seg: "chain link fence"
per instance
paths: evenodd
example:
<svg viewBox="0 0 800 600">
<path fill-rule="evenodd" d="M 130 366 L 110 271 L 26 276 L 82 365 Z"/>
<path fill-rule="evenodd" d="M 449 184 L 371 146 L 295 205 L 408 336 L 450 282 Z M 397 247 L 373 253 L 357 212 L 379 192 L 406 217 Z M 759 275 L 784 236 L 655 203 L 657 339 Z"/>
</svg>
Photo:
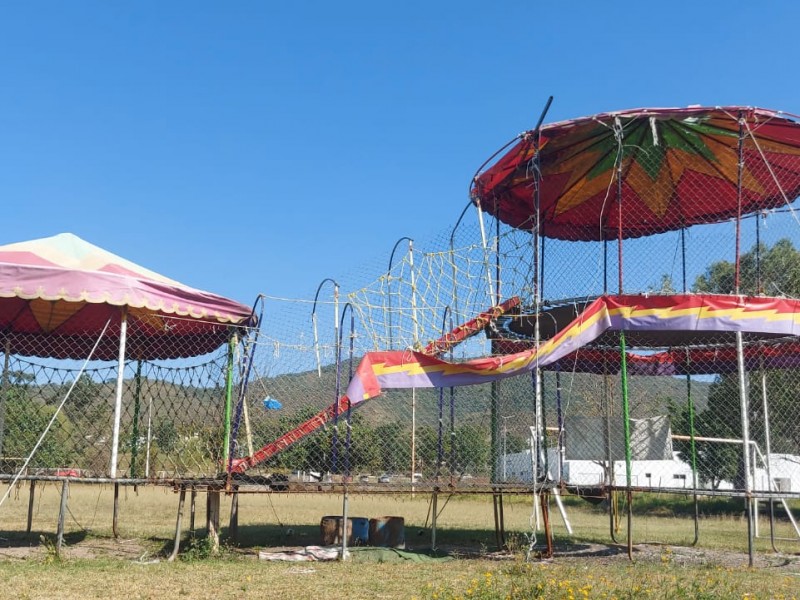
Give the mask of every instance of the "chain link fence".
<svg viewBox="0 0 800 600">
<path fill-rule="evenodd" d="M 117 399 L 120 405 L 117 438 L 117 477 L 125 479 L 155 479 L 207 477 L 223 471 L 224 408 L 226 404 L 226 376 L 229 364 L 228 345 L 219 346 L 230 334 L 229 327 L 213 325 L 209 339 L 208 324 L 161 316 L 144 316 L 159 321 L 159 329 L 173 334 L 154 337 L 140 328 L 140 318 L 134 314 L 127 317 L 127 352 L 120 371 L 118 360 L 105 360 L 118 353 L 121 311 L 101 330 L 74 324 L 74 334 L 32 337 L 10 334 L 5 337 L 7 348 L 20 348 L 22 352 L 5 354 L 0 401 L 0 474 L 12 475 L 23 469 L 26 476 L 73 476 L 102 479 L 111 473 Z M 82 361 L 58 356 L 74 356 L 83 351 L 90 360 Z M 135 356 L 155 358 L 137 360 Z"/>
</svg>

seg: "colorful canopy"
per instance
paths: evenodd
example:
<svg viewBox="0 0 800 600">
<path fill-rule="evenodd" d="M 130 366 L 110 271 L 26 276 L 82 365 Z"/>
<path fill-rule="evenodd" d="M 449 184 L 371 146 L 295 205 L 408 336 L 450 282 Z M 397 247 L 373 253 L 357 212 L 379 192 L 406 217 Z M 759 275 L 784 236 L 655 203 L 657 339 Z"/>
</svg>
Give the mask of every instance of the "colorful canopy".
<svg viewBox="0 0 800 600">
<path fill-rule="evenodd" d="M 640 332 L 644 331 L 725 332 L 736 331 L 766 337 L 777 335 L 795 337 L 800 335 L 800 300 L 761 297 L 755 298 L 713 295 L 637 296 L 601 296 L 587 307 L 566 327 L 536 348 L 527 349 L 513 354 L 476 359 L 460 363 L 452 363 L 419 353 L 406 351 L 370 352 L 365 355 L 348 387 L 347 396 L 354 405 L 379 395 L 384 388 L 413 388 L 458 386 L 485 383 L 530 372 L 538 367 L 545 367 L 570 356 L 609 331 Z"/>
<path fill-rule="evenodd" d="M 128 355 L 135 358 L 173 358 L 200 355 L 212 351 L 226 340 L 230 325 L 250 325 L 252 311 L 249 307 L 223 297 L 188 287 L 142 267 L 91 244 L 72 234 L 66 233 L 52 237 L 0 246 L 0 331 L 5 332 L 12 353 L 61 358 L 85 358 L 106 323 L 111 319 L 111 326 L 94 357 L 101 359 L 112 359 L 118 355 L 120 317 L 124 308 L 128 316 Z"/>
<path fill-rule="evenodd" d="M 487 212 L 513 227 L 532 230 L 535 226 L 534 195 L 537 167 L 535 157 L 538 146 L 540 225 L 541 235 L 567 240 L 600 240 L 636 237 L 683 228 L 697 223 L 711 223 L 761 210 L 782 206 L 800 196 L 800 124 L 781 113 L 757 108 L 735 107 L 640 109 L 603 114 L 547 125 L 538 132 L 528 131 L 498 161 L 474 179 L 472 190 L 473 201 Z"/>
</svg>

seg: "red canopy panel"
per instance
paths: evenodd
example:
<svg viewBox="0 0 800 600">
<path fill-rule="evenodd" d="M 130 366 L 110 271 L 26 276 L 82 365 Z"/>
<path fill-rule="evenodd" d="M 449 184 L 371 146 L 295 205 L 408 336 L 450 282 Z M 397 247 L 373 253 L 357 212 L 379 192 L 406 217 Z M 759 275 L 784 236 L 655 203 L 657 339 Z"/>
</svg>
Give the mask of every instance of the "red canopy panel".
<svg viewBox="0 0 800 600">
<path fill-rule="evenodd" d="M 714 347 L 677 347 L 649 354 L 626 352 L 627 371 L 629 375 L 650 376 L 704 375 L 735 373 L 739 364 L 735 345 Z M 621 354 L 618 348 L 595 348 L 585 347 L 543 367 L 545 370 L 569 373 L 618 374 L 621 369 Z M 800 365 L 800 344 L 795 337 L 776 342 L 748 344 L 744 346 L 744 362 L 747 370 L 772 369 L 797 369 Z M 495 352 L 502 354 L 514 353 L 534 348 L 533 342 L 527 341 L 496 340 L 494 346 Z"/>
<path fill-rule="evenodd" d="M 800 124 L 781 113 L 755 107 L 712 107 L 639 109 L 603 114 L 546 125 L 538 133 L 530 131 L 521 135 L 518 142 L 472 182 L 472 198 L 476 205 L 512 227 L 531 230 L 535 225 L 534 197 L 536 165 L 534 159 L 539 148 L 541 235 L 566 240 L 600 240 L 638 237 L 678 229 L 700 223 L 713 223 L 786 204 L 800 195 Z"/>
</svg>

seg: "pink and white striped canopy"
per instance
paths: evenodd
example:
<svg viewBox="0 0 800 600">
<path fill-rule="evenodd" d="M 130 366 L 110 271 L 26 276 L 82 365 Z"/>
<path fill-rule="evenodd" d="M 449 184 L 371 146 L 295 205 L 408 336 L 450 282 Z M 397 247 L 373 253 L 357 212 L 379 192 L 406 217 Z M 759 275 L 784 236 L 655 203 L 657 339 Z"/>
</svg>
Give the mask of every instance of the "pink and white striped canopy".
<svg viewBox="0 0 800 600">
<path fill-rule="evenodd" d="M 129 332 L 129 353 L 139 358 L 173 358 L 204 354 L 219 346 L 227 337 L 230 327 L 251 325 L 252 313 L 250 307 L 214 294 L 188 287 L 91 244 L 70 233 L 64 233 L 51 237 L 0 246 L 0 329 L 12 343 L 11 352 L 29 355 L 75 358 L 84 357 L 107 321 L 111 319 L 111 332 L 98 350 L 96 358 L 113 358 L 116 352 L 121 314 L 127 313 Z"/>
</svg>

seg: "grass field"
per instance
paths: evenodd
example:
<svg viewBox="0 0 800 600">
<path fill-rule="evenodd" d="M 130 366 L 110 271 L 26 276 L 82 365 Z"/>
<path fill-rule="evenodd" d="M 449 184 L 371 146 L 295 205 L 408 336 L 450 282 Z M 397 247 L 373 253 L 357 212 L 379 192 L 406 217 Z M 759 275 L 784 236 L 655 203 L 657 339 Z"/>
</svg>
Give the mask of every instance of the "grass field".
<svg viewBox="0 0 800 600">
<path fill-rule="evenodd" d="M 342 496 L 309 494 L 241 495 L 238 544 L 224 542 L 230 499 L 222 496 L 223 548 L 218 557 L 208 557 L 205 535 L 205 494 L 198 494 L 194 539 L 190 536 L 188 502 L 184 520 L 184 538 L 182 558 L 170 564 L 164 560 L 172 547 L 178 495 L 166 488 L 120 488 L 120 540 L 114 540 L 111 529 L 112 487 L 72 485 L 63 556 L 58 559 L 53 548 L 59 505 L 60 485 L 38 483 L 31 534 L 25 534 L 28 499 L 28 484 L 21 486 L 0 509 L 0 570 L 6 598 L 153 597 L 228 598 L 241 597 L 282 598 L 413 598 L 436 600 L 460 598 L 621 598 L 662 596 L 668 598 L 790 598 L 800 596 L 800 543 L 778 540 L 779 553 L 770 552 L 767 523 L 762 514 L 756 569 L 746 569 L 746 523 L 735 503 L 723 505 L 704 504 L 704 510 L 716 513 L 700 520 L 700 544 L 692 549 L 693 521 L 685 516 L 691 505 L 686 499 L 655 497 L 635 502 L 634 563 L 629 562 L 624 547 L 611 542 L 607 512 L 577 499 L 567 500 L 567 511 L 576 535 L 569 537 L 555 508 L 552 513 L 556 543 L 556 558 L 525 563 L 531 514 L 530 498 L 507 496 L 504 503 L 507 538 L 513 552 L 496 553 L 491 496 L 458 496 L 446 503 L 438 521 L 437 548 L 458 558 L 445 562 L 371 562 L 355 553 L 353 562 L 274 563 L 255 559 L 263 548 L 318 545 L 321 516 L 341 514 Z M 429 497 L 404 495 L 351 495 L 349 513 L 353 516 L 404 516 L 409 549 L 422 551 L 430 549 Z M 778 537 L 789 537 L 788 525 L 781 521 Z M 617 537 L 624 544 L 624 524 Z M 447 498 L 440 495 L 440 509 Z"/>
</svg>

